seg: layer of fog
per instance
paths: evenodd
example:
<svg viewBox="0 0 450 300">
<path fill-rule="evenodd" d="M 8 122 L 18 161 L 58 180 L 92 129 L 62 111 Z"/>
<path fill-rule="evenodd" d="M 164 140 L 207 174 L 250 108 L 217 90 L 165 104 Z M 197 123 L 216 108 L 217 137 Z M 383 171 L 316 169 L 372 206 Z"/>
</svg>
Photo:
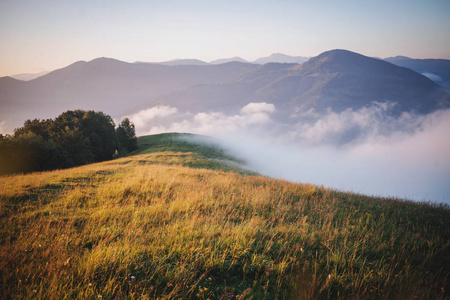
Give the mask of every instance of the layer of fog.
<svg viewBox="0 0 450 300">
<path fill-rule="evenodd" d="M 420 73 L 425 76 L 431 80 L 439 84 L 440 83 L 444 82 L 443 81 L 442 77 L 441 77 L 438 75 L 428 72 L 423 72 L 425 73 Z"/>
<path fill-rule="evenodd" d="M 407 113 L 394 117 L 388 113 L 395 104 L 374 102 L 372 106 L 355 111 L 350 109 L 340 113 L 332 112 L 320 115 L 313 111 L 292 115 L 296 122 L 283 122 L 275 120 L 277 109 L 272 103 L 249 103 L 241 109 L 240 113 L 233 115 L 227 115 L 220 112 L 203 112 L 194 114 L 180 111 L 176 107 L 162 106 L 154 107 L 129 116 L 136 126 L 138 135 L 142 135 L 166 132 L 187 132 L 217 137 L 222 140 L 229 151 L 247 161 L 249 168 L 268 176 L 299 182 L 307 182 L 332 188 L 379 196 L 406 198 L 412 200 L 450 203 L 450 140 L 448 136 L 450 129 L 450 110 L 443 110 L 427 115 L 418 115 Z"/>
</svg>

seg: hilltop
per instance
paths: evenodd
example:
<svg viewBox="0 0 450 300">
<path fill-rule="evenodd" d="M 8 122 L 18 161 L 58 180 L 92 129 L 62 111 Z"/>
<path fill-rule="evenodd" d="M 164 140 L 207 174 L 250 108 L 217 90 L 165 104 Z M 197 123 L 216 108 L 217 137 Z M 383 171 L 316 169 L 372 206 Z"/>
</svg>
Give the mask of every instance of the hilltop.
<svg viewBox="0 0 450 300">
<path fill-rule="evenodd" d="M 154 135 L 143 136 L 138 139 L 138 150 L 133 152 L 133 156 L 145 154 L 156 154 L 155 158 L 162 153 L 162 158 L 155 162 L 166 164 L 171 164 L 187 166 L 193 168 L 203 168 L 226 171 L 233 171 L 241 174 L 256 175 L 256 173 L 246 168 L 244 161 L 231 155 L 220 146 L 221 141 L 211 137 L 198 135 L 187 133 L 166 133 Z M 181 153 L 181 155 L 175 155 L 175 160 L 166 160 L 168 152 L 177 153 Z"/>
<path fill-rule="evenodd" d="M 287 299 L 368 298 L 446 299 L 450 296 L 448 288 L 450 258 L 450 211 L 448 207 L 346 193 L 306 184 L 296 184 L 241 172 L 232 166 L 240 162 L 203 137 L 175 134 L 140 137 L 138 151 L 120 159 L 59 171 L 0 177 L 0 266 L 1 298 L 46 298 L 109 299 L 122 298 L 163 299 Z"/>
</svg>

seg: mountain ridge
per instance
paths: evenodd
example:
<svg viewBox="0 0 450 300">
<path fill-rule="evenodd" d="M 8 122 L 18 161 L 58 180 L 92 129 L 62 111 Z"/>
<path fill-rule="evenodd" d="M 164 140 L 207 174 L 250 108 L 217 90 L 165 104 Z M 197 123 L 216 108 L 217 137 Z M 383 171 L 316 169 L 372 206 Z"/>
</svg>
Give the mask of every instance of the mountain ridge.
<svg viewBox="0 0 450 300">
<path fill-rule="evenodd" d="M 264 102 L 273 103 L 277 108 L 277 116 L 281 119 L 291 118 L 298 112 L 311 109 L 324 112 L 329 108 L 336 111 L 361 108 L 375 101 L 382 102 L 396 102 L 395 112 L 413 111 L 419 113 L 428 113 L 437 109 L 448 107 L 450 100 L 449 92 L 426 77 L 412 70 L 346 50 L 337 49 L 325 52 L 300 65 L 295 63 L 271 63 L 260 65 L 235 61 L 216 65 L 180 65 L 172 66 L 148 63 L 129 63 L 110 58 L 98 58 L 88 62 L 79 61 L 30 81 L 15 81 L 0 78 L 0 120 L 8 122 L 10 129 L 20 126 L 23 121 L 30 118 L 47 118 L 70 109 L 86 109 L 101 110 L 115 118 L 157 105 L 167 105 L 194 113 L 205 111 L 239 112 L 241 108 L 251 102 Z"/>
<path fill-rule="evenodd" d="M 413 70 L 427 77 L 443 87 L 450 89 L 450 60 L 442 59 L 413 59 L 408 57 L 400 56 L 389 58 L 383 59 L 388 62 L 389 62 L 398 66 L 405 67 Z"/>
<path fill-rule="evenodd" d="M 237 78 L 258 67 L 257 65 L 238 63 L 231 63 L 219 65 L 191 66 L 182 65 L 172 66 L 157 64 L 133 64 L 109 58 L 99 58 L 88 62 L 84 61 L 76 62 L 64 68 L 58 69 L 38 78 L 28 81 L 23 81 L 0 78 L 0 120 L 10 122 L 10 132 L 14 127 L 18 127 L 28 118 L 48 118 L 65 110 L 82 108 L 86 109 L 101 110 L 115 117 L 121 115 L 129 109 L 152 98 L 200 84 L 222 83 Z M 45 106 L 46 110 L 42 110 Z"/>
<path fill-rule="evenodd" d="M 309 60 L 310 58 L 311 57 L 294 56 L 290 56 L 285 54 L 279 53 L 274 53 L 266 57 L 262 57 L 255 60 L 253 63 L 262 64 L 271 63 L 294 63 L 301 64 Z"/>
<path fill-rule="evenodd" d="M 221 64 L 231 62 L 235 62 L 250 63 L 250 62 L 240 57 L 236 56 L 235 57 L 220 59 L 214 60 L 208 63 L 213 64 Z"/>
<path fill-rule="evenodd" d="M 216 110 L 221 111 L 225 108 L 228 113 L 236 113 L 246 104 L 250 102 L 266 102 L 276 104 L 278 119 L 296 120 L 289 117 L 298 112 L 313 109 L 318 112 L 325 112 L 329 108 L 337 112 L 349 109 L 358 109 L 369 105 L 375 101 L 380 102 L 396 102 L 393 113 L 398 114 L 405 111 L 412 111 L 425 114 L 438 109 L 448 107 L 450 102 L 450 93 L 426 77 L 409 69 L 371 58 L 346 50 L 330 50 L 300 65 L 296 64 L 281 64 L 273 63 L 264 65 L 236 81 L 219 86 L 193 87 L 183 92 L 161 97 L 159 104 L 163 103 L 176 107 L 182 106 L 189 99 L 195 99 L 196 103 L 201 104 L 203 110 Z M 246 99 L 247 102 L 240 102 L 235 99 Z M 223 103 L 227 103 L 229 107 L 224 107 Z"/>
</svg>

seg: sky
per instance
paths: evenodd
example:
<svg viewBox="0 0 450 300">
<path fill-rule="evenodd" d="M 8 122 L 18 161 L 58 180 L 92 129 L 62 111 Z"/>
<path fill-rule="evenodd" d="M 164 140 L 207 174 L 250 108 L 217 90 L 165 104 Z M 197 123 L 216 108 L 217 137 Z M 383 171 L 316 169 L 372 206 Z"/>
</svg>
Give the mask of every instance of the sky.
<svg viewBox="0 0 450 300">
<path fill-rule="evenodd" d="M 0 0 L 0 76 L 48 71 L 64 67 L 78 60 L 88 61 L 98 57 L 110 57 L 129 62 L 140 61 L 153 62 L 184 58 L 194 58 L 206 61 L 237 56 L 250 61 L 275 53 L 282 53 L 295 56 L 315 56 L 330 49 L 346 49 L 366 55 L 384 58 L 399 55 L 415 58 L 441 58 L 450 59 L 450 0 L 390 0 L 304 1 L 300 0 L 196 1 L 177 1 L 173 0 L 157 1 L 43 0 Z"/>
</svg>

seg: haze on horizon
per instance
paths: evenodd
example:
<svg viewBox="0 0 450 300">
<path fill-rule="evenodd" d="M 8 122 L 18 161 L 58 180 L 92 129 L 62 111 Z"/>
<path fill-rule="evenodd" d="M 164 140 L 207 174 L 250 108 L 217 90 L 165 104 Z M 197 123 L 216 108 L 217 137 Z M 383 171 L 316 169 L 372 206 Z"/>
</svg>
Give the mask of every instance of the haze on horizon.
<svg viewBox="0 0 450 300">
<path fill-rule="evenodd" d="M 331 49 L 348 49 L 368 56 L 385 57 L 400 55 L 416 58 L 439 58 L 450 59 L 450 36 L 447 31 L 450 26 L 450 2 L 444 0 L 422 1 L 359 1 L 353 0 L 341 2 L 327 1 L 245 1 L 136 1 L 132 3 L 120 1 L 57 1 L 53 0 L 33 1 L 0 1 L 0 76 L 47 71 L 63 67 L 80 60 L 91 60 L 98 57 L 110 57 L 129 62 L 140 61 L 165 61 L 180 58 L 193 58 L 206 61 L 237 56 L 251 61 L 278 52 L 295 56 L 314 56 Z"/>
</svg>

